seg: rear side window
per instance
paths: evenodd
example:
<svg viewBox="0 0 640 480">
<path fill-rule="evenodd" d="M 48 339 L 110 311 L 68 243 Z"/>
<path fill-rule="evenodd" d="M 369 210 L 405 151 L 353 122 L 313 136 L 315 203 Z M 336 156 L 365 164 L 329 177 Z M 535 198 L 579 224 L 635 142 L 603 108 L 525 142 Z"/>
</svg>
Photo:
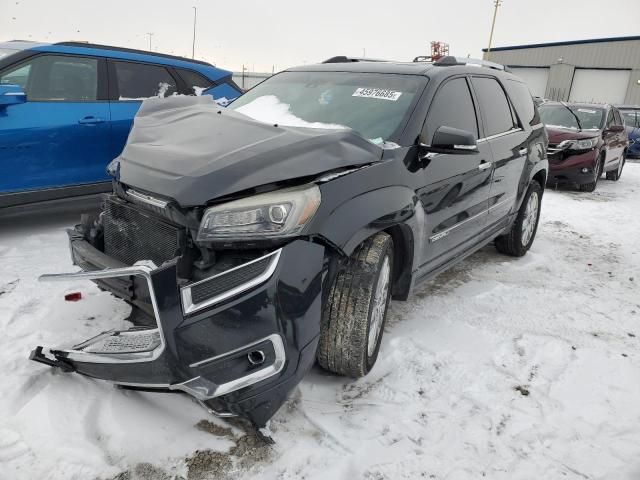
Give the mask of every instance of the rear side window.
<svg viewBox="0 0 640 480">
<path fill-rule="evenodd" d="M 533 98 L 526 84 L 513 80 L 506 80 L 505 86 L 514 105 L 517 113 L 521 121 L 530 125 L 535 125 L 541 122 L 533 101 Z"/>
<path fill-rule="evenodd" d="M 0 77 L 0 83 L 4 84 L 11 83 L 20 85 L 26 91 L 29 101 L 93 101 L 97 100 L 98 78 L 98 59 L 53 55 L 40 55 L 2 73 Z"/>
<path fill-rule="evenodd" d="M 176 81 L 164 67 L 155 65 L 126 62 L 114 61 L 114 63 L 118 87 L 119 100 L 141 100 L 152 97 L 164 97 L 172 95 L 177 92 L 176 85 Z"/>
<path fill-rule="evenodd" d="M 188 93 L 196 95 L 200 95 L 202 91 L 212 86 L 214 83 L 202 75 L 198 73 L 189 70 L 181 69 L 176 69 L 180 77 L 182 78 L 186 85 L 188 90 Z"/>
<path fill-rule="evenodd" d="M 466 79 L 462 78 L 456 78 L 447 82 L 438 90 L 434 99 L 431 104 L 425 127 L 425 139 L 430 144 L 437 129 L 442 126 L 447 126 L 471 132 L 478 137 L 478 129 L 475 108 Z"/>
<path fill-rule="evenodd" d="M 485 77 L 473 77 L 472 82 L 482 113 L 484 121 L 485 135 L 490 136 L 506 132 L 515 127 L 514 121 L 509 103 L 504 91 L 498 81 L 493 78 Z"/>
</svg>

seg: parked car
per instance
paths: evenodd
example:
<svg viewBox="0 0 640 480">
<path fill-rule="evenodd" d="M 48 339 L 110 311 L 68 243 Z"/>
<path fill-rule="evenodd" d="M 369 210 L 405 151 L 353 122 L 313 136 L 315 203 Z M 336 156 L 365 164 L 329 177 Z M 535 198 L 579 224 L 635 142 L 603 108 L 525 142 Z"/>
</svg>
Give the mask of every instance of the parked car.
<svg viewBox="0 0 640 480">
<path fill-rule="evenodd" d="M 629 142 L 627 154 L 628 158 L 640 158 L 640 106 L 620 106 L 618 108 L 623 118 Z"/>
<path fill-rule="evenodd" d="M 615 107 L 605 104 L 583 104 L 559 102 L 546 102 L 539 107 L 541 118 L 545 125 L 549 139 L 549 156 L 550 170 L 548 184 L 578 184 L 580 191 L 593 192 L 602 174 L 606 172 L 606 179 L 616 181 L 620 178 L 625 162 L 628 146 L 628 142 L 620 112 Z"/>
<path fill-rule="evenodd" d="M 50 44 L 14 41 L 0 44 L 0 143 L 2 155 L 0 162 L 0 214 L 42 202 L 59 202 L 70 197 L 89 199 L 111 189 L 105 166 L 120 154 L 128 136 L 134 118 L 143 98 L 206 92 L 224 103 L 239 96 L 239 89 L 231 79 L 231 73 L 200 61 L 129 49 L 73 42 Z"/>
<path fill-rule="evenodd" d="M 367 375 L 377 360 L 390 298 L 406 300 L 414 286 L 429 279 L 492 241 L 501 253 L 522 257 L 534 242 L 547 173 L 546 135 L 526 84 L 495 66 L 478 68 L 482 61 L 446 57 L 434 63 L 408 63 L 344 61 L 289 69 L 264 81 L 222 110 L 205 97 L 177 97 L 145 100 L 123 153 L 108 167 L 115 180 L 100 217 L 86 217 L 69 235 L 74 263 L 82 268 L 80 273 L 44 275 L 43 280 L 90 279 L 131 304 L 133 329 L 107 332 L 68 349 L 36 347 L 30 358 L 42 363 L 135 388 L 177 390 L 190 394 L 218 415 L 241 415 L 262 427 L 315 361 L 333 373 L 354 377 Z"/>
</svg>

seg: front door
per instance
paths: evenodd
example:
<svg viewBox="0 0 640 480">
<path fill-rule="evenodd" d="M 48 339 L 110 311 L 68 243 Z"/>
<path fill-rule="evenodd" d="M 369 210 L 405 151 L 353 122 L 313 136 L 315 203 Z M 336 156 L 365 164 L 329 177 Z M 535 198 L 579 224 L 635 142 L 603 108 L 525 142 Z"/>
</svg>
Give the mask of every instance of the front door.
<svg viewBox="0 0 640 480">
<path fill-rule="evenodd" d="M 425 274 L 438 268 L 452 258 L 458 251 L 479 240 L 479 235 L 485 227 L 488 200 L 492 171 L 492 155 L 488 143 L 478 143 L 478 153 L 444 154 L 429 154 L 423 164 L 425 185 L 417 192 L 425 212 L 427 233 L 424 246 L 422 272 Z M 477 139 L 478 131 L 477 110 L 471 95 L 467 78 L 457 76 L 440 86 L 431 104 L 422 137 L 424 142 L 430 144 L 436 130 L 443 125 L 474 133 Z"/>
<path fill-rule="evenodd" d="M 110 160 L 109 145 L 110 110 L 108 102 L 101 99 L 103 60 L 95 58 L 46 54 L 30 58 L 0 73 L 0 84 L 19 84 L 26 92 L 28 102 L 0 108 L 0 193 L 28 191 L 97 183 L 109 181 L 105 169 Z"/>
</svg>

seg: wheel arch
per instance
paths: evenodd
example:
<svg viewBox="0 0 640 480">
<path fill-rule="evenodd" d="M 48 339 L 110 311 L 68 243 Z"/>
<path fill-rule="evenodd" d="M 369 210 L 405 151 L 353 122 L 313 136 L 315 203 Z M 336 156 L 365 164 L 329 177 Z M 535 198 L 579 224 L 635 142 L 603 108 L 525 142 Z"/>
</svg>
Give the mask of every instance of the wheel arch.
<svg viewBox="0 0 640 480">
<path fill-rule="evenodd" d="M 416 208 L 418 201 L 414 191 L 402 186 L 390 186 L 363 193 L 332 209 L 330 213 L 314 226 L 314 231 L 332 245 L 336 251 L 348 257 L 367 239 L 380 232 L 384 232 L 390 235 L 394 244 L 394 280 L 393 295 L 395 299 L 407 299 L 411 289 L 413 268 L 415 263 L 415 243 L 419 241 L 419 234 L 423 230 L 424 212 L 421 208 Z"/>
</svg>

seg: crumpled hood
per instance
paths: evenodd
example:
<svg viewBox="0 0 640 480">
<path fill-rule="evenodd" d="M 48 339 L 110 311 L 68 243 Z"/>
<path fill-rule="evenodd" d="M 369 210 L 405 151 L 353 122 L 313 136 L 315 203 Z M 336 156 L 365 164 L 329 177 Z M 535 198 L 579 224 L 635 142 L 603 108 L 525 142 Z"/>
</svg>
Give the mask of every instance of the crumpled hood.
<svg viewBox="0 0 640 480">
<path fill-rule="evenodd" d="M 219 108 L 210 96 L 196 97 L 184 97 L 145 100 L 134 121 L 134 125 L 122 154 L 115 160 L 118 180 L 126 185 L 174 199 L 182 206 L 204 205 L 209 200 L 265 184 L 318 174 L 338 168 L 361 165 L 381 160 L 383 150 L 349 130 L 331 130 L 274 126 L 259 122 L 235 111 Z"/>
</svg>

